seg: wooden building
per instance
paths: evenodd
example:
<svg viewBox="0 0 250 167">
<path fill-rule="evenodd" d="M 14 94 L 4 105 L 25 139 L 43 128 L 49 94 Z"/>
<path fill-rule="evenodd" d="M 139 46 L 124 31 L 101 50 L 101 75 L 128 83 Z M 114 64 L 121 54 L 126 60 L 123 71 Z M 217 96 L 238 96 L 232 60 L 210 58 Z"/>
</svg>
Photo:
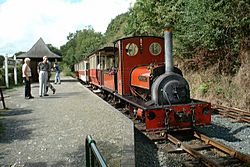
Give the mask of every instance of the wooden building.
<svg viewBox="0 0 250 167">
<path fill-rule="evenodd" d="M 32 80 L 33 82 L 37 82 L 38 80 L 37 66 L 39 62 L 40 62 L 43 60 L 43 56 L 47 56 L 50 62 L 56 62 L 61 59 L 61 56 L 58 55 L 50 51 L 46 44 L 45 43 L 41 37 L 33 46 L 28 52 L 22 54 L 17 56 L 17 59 L 21 59 L 23 60 L 27 57 L 31 59 L 30 65 L 32 73 Z"/>
</svg>

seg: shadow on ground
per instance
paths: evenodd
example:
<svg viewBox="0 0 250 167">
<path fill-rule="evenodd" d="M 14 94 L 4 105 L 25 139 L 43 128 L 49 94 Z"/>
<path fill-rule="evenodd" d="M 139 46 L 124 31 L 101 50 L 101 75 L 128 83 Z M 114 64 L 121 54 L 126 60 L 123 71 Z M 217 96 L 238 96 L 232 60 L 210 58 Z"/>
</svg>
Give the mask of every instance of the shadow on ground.
<svg viewBox="0 0 250 167">
<path fill-rule="evenodd" d="M 1 134 L 0 135 L 0 143 L 10 143 L 14 141 L 15 140 L 26 140 L 30 138 L 30 134 L 32 133 L 33 129 L 28 129 L 24 126 L 31 124 L 32 120 L 33 121 L 35 120 L 23 119 L 18 119 L 16 116 L 33 113 L 32 112 L 32 110 L 17 109 L 14 109 L 6 111 L 0 113 L 0 122 L 3 128 L 3 130 Z"/>
<path fill-rule="evenodd" d="M 157 155 L 157 147 L 154 142 L 150 140 L 150 139 L 137 129 L 135 127 L 135 153 L 136 167 L 148 166 L 153 167 L 160 167 L 159 161 Z"/>
<path fill-rule="evenodd" d="M 61 83 L 66 82 L 80 82 L 76 79 L 65 79 L 61 80 Z"/>
<path fill-rule="evenodd" d="M 32 113 L 32 110 L 23 109 L 19 108 L 13 108 L 15 109 L 3 110 L 5 111 L 0 111 L 0 117 L 3 116 L 8 116 L 21 115 L 28 114 Z"/>
</svg>

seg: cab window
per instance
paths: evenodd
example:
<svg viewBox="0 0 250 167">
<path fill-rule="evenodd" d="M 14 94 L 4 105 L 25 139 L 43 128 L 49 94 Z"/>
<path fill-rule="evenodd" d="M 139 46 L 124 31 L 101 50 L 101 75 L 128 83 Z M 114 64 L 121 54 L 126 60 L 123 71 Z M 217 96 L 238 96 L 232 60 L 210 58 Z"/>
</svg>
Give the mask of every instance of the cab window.
<svg viewBox="0 0 250 167">
<path fill-rule="evenodd" d="M 157 56 L 160 54 L 162 49 L 160 44 L 155 42 L 153 43 L 149 46 L 149 50 L 152 55 Z"/>
<path fill-rule="evenodd" d="M 135 56 L 138 52 L 138 46 L 136 44 L 132 43 L 128 43 L 126 46 L 126 52 L 128 56 Z"/>
</svg>

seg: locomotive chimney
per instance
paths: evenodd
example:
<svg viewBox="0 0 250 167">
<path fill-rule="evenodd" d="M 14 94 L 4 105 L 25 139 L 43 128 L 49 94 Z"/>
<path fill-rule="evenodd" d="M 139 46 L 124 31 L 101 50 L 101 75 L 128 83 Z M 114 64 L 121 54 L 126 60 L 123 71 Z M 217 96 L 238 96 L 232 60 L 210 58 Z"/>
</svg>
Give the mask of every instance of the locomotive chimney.
<svg viewBox="0 0 250 167">
<path fill-rule="evenodd" d="M 172 27 L 170 25 L 166 25 L 165 28 L 164 32 L 165 48 L 165 70 L 166 74 L 168 72 L 172 72 L 173 70 L 173 62 L 172 47 Z"/>
</svg>

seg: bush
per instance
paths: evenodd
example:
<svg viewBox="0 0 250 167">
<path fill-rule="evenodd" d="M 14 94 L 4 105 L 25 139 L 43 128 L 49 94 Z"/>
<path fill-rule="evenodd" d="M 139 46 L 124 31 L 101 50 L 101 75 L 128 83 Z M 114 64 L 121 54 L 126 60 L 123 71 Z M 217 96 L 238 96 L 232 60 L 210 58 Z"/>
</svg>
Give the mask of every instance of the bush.
<svg viewBox="0 0 250 167">
<path fill-rule="evenodd" d="M 14 78 L 14 68 L 12 67 L 11 66 L 8 70 L 9 84 L 10 88 L 11 87 L 15 85 Z M 19 65 L 17 67 L 17 83 L 18 85 L 22 84 L 22 67 L 23 66 Z M 6 85 L 5 78 L 5 69 L 1 68 L 0 71 L 0 85 L 2 86 Z"/>
<path fill-rule="evenodd" d="M 63 64 L 63 69 L 62 70 L 65 76 L 71 76 L 72 73 L 70 67 L 69 67 L 65 64 Z"/>
<path fill-rule="evenodd" d="M 1 87 L 3 85 L 5 85 L 5 81 L 4 72 L 5 74 L 4 69 L 1 68 L 0 71 L 0 83 Z"/>
<path fill-rule="evenodd" d="M 209 88 L 209 84 L 207 83 L 203 83 L 198 87 L 198 91 L 203 95 L 204 95 L 208 92 Z"/>
</svg>

